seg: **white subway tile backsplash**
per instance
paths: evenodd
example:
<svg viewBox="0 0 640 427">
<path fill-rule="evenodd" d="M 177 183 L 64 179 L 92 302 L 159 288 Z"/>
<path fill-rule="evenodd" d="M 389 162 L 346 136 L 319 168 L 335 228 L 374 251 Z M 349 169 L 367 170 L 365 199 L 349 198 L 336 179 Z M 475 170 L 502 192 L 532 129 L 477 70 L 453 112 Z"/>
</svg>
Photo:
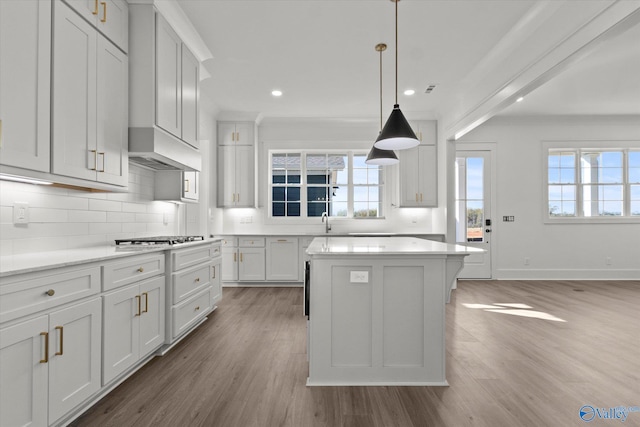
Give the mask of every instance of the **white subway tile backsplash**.
<svg viewBox="0 0 640 427">
<path fill-rule="evenodd" d="M 89 200 L 89 210 L 98 211 L 122 211 L 122 202 L 117 201 L 103 200 Z"/>
<path fill-rule="evenodd" d="M 69 211 L 69 221 L 72 222 L 106 222 L 107 218 L 107 213 L 100 211 Z"/>
<path fill-rule="evenodd" d="M 154 172 L 132 164 L 129 168 L 129 187 L 126 193 L 93 192 L 64 188 L 0 181 L 0 255 L 5 256 L 55 250 L 80 248 L 105 244 L 114 244 L 114 239 L 160 235 L 174 235 L 179 233 L 178 216 L 178 206 L 172 203 L 153 201 L 155 178 Z M 13 202 L 25 202 L 29 204 L 30 224 L 13 225 Z M 168 223 L 164 224 L 165 217 Z"/>
</svg>

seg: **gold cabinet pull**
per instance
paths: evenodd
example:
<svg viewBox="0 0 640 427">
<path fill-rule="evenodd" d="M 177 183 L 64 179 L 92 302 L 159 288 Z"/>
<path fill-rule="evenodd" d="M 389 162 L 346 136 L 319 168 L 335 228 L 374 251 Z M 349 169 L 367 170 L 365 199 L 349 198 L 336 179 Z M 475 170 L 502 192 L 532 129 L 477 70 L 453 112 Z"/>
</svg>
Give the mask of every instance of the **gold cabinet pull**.
<svg viewBox="0 0 640 427">
<path fill-rule="evenodd" d="M 233 261 L 236 262 L 237 260 L 237 255 L 234 251 L 233 257 Z"/>
<path fill-rule="evenodd" d="M 49 296 L 53 296 L 55 294 L 55 290 L 53 289 L 50 289 L 44 293 Z"/>
<path fill-rule="evenodd" d="M 186 193 L 190 192 L 190 184 L 189 179 L 185 179 L 184 181 L 185 183 L 185 187 L 184 192 Z"/>
<path fill-rule="evenodd" d="M 197 306 L 195 307 L 195 311 L 197 311 L 201 308 L 198 306 Z"/>
<path fill-rule="evenodd" d="M 97 150 L 90 150 L 90 152 L 94 154 L 94 167 L 89 169 L 92 170 L 97 171 L 97 157 L 98 153 Z"/>
<path fill-rule="evenodd" d="M 243 253 L 240 253 L 240 262 L 243 262 Z"/>
<path fill-rule="evenodd" d="M 97 152 L 97 156 L 102 156 L 102 168 L 98 170 L 97 167 L 97 157 L 96 160 L 96 170 L 99 172 L 105 172 L 105 162 L 106 158 L 105 156 L 105 152 Z"/>
<path fill-rule="evenodd" d="M 141 297 L 140 295 L 136 295 L 135 297 L 137 301 L 137 314 L 134 316 L 136 317 L 141 315 Z"/>
<path fill-rule="evenodd" d="M 45 337 L 44 352 L 44 359 L 40 359 L 40 363 L 48 363 L 49 355 L 48 351 L 49 345 L 49 336 L 48 332 L 41 332 L 40 335 Z"/>
<path fill-rule="evenodd" d="M 215 279 L 216 277 L 216 266 L 212 266 L 213 276 L 212 274 L 212 279 Z"/>
<path fill-rule="evenodd" d="M 144 272 L 144 268 L 142 267 L 140 267 L 136 270 L 141 273 Z"/>
<path fill-rule="evenodd" d="M 101 22 L 105 23 L 107 19 L 107 3 L 105 2 L 100 2 L 103 7 L 103 17 L 101 20 Z"/>
<path fill-rule="evenodd" d="M 95 0 L 94 9 L 92 12 L 93 15 L 97 15 L 99 11 L 99 7 L 98 5 L 99 1 L 97 0 Z"/>
<path fill-rule="evenodd" d="M 423 193 L 420 193 L 420 202 L 423 202 Z"/>
<path fill-rule="evenodd" d="M 240 194 L 239 193 L 235 193 L 237 194 L 237 200 L 235 201 L 240 202 Z"/>
<path fill-rule="evenodd" d="M 145 307 L 142 313 L 147 313 L 148 311 L 148 298 L 149 300 L 148 294 L 149 293 L 145 292 L 141 294 L 145 297 Z"/>
<path fill-rule="evenodd" d="M 56 326 L 55 329 L 60 331 L 59 332 L 60 340 L 60 344 L 59 351 L 54 354 L 57 355 L 63 355 L 63 326 Z"/>
<path fill-rule="evenodd" d="M 279 239 L 276 241 L 281 242 L 287 242 L 287 239 Z"/>
<path fill-rule="evenodd" d="M 232 132 L 232 141 L 235 142 L 235 132 Z"/>
<path fill-rule="evenodd" d="M 198 276 L 195 280 L 196 283 L 200 282 L 200 278 Z"/>
</svg>

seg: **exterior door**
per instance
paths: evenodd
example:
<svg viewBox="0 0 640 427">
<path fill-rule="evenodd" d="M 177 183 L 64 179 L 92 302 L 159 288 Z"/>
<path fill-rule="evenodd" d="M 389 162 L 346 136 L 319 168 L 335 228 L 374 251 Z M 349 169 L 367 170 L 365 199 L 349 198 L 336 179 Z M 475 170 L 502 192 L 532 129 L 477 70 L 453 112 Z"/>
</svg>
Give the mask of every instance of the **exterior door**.
<svg viewBox="0 0 640 427">
<path fill-rule="evenodd" d="M 465 259 L 465 265 L 459 276 L 460 278 L 491 279 L 491 233 L 492 229 L 491 210 L 491 151 L 457 151 L 455 165 L 455 184 L 456 242 L 472 247 L 484 249 L 484 253 L 468 255 Z"/>
</svg>

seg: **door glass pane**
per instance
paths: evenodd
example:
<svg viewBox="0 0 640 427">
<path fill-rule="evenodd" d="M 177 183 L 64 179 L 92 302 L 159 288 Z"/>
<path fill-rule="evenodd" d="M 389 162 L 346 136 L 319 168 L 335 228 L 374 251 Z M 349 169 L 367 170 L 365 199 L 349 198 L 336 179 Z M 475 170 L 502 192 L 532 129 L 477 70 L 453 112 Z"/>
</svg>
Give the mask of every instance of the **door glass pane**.
<svg viewBox="0 0 640 427">
<path fill-rule="evenodd" d="M 481 242 L 485 241 L 485 233 L 484 222 L 485 218 L 484 191 L 484 159 L 481 157 L 460 157 L 456 159 L 456 242 Z M 560 163 L 560 157 L 555 162 Z"/>
</svg>

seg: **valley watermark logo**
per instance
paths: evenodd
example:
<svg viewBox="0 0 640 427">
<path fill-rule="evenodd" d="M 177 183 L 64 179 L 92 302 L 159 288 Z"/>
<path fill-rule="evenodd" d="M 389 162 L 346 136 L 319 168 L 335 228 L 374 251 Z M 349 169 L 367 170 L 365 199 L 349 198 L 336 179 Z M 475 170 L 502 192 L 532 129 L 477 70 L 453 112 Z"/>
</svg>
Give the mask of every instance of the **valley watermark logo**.
<svg viewBox="0 0 640 427">
<path fill-rule="evenodd" d="M 597 419 L 608 420 L 617 420 L 621 422 L 625 422 L 630 414 L 634 412 L 640 412 L 640 406 L 621 406 L 606 408 L 601 408 L 590 405 L 583 405 L 579 411 L 579 415 L 582 420 L 586 422 L 590 422 L 597 418 Z"/>
</svg>

